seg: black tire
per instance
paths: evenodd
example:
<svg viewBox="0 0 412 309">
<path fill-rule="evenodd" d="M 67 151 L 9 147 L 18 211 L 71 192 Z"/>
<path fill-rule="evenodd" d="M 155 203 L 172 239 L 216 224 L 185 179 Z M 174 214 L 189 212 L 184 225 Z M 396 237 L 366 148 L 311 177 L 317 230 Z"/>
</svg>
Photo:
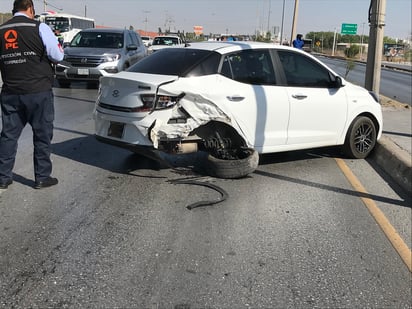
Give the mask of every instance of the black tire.
<svg viewBox="0 0 412 309">
<path fill-rule="evenodd" d="M 350 158 L 359 159 L 363 159 L 367 157 L 375 147 L 377 139 L 377 135 L 376 128 L 374 122 L 368 117 L 364 116 L 360 116 L 355 118 L 348 130 L 343 148 L 344 154 Z"/>
<path fill-rule="evenodd" d="M 59 86 L 63 88 L 69 88 L 71 84 L 71 82 L 67 80 L 59 79 L 57 79 Z"/>
<path fill-rule="evenodd" d="M 259 156 L 256 150 L 249 148 L 241 150 L 244 153 L 245 157 L 240 159 L 234 160 L 225 160 L 219 159 L 209 154 L 200 166 L 202 173 L 205 173 L 213 177 L 228 179 L 242 178 L 255 171 L 258 166 L 259 160 Z"/>
</svg>

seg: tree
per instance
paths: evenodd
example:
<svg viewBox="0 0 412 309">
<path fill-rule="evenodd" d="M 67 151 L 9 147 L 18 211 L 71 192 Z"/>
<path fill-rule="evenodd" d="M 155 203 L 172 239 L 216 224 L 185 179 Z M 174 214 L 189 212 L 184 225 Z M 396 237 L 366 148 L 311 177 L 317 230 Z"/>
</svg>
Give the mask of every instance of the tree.
<svg viewBox="0 0 412 309">
<path fill-rule="evenodd" d="M 12 14 L 10 13 L 0 13 L 0 24 L 2 24 L 12 18 Z"/>
<path fill-rule="evenodd" d="M 327 50 L 332 49 L 335 36 L 334 32 L 328 31 L 330 32 L 309 32 L 305 35 L 305 39 L 311 39 L 314 44 L 318 41 L 320 42 L 322 47 Z M 363 35 L 364 36 L 356 35 L 342 35 L 337 33 L 336 36 L 336 43 L 351 43 L 351 44 L 355 43 L 359 44 L 362 42 L 367 45 L 369 38 L 370 37 Z"/>
<path fill-rule="evenodd" d="M 349 58 L 355 58 L 356 55 L 360 52 L 360 48 L 359 45 L 353 44 L 348 48 L 346 48 L 344 52 L 346 57 Z"/>
<path fill-rule="evenodd" d="M 399 43 L 399 41 L 398 43 L 396 39 L 389 38 L 391 37 L 384 36 L 383 41 L 384 43 L 391 44 L 395 44 Z"/>
<path fill-rule="evenodd" d="M 355 67 L 356 66 L 354 61 L 352 60 L 348 60 L 346 63 L 345 72 L 345 76 L 344 74 L 345 79 L 346 79 L 350 71 L 354 69 Z"/>
</svg>

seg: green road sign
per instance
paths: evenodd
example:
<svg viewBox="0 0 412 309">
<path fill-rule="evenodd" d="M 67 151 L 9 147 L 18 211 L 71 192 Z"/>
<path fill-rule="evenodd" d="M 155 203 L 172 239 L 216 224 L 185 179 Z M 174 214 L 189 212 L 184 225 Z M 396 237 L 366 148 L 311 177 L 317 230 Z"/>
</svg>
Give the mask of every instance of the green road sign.
<svg viewBox="0 0 412 309">
<path fill-rule="evenodd" d="M 341 34 L 345 34 L 356 35 L 357 33 L 357 24 L 354 24 L 342 23 L 341 32 Z"/>
</svg>

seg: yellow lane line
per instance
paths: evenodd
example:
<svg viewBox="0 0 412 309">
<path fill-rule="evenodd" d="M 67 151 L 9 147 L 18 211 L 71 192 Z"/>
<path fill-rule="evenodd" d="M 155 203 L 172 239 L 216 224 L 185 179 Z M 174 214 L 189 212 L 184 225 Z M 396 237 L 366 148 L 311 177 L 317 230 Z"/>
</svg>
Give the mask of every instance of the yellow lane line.
<svg viewBox="0 0 412 309">
<path fill-rule="evenodd" d="M 412 271 L 412 252 L 383 213 L 372 199 L 365 197 L 361 197 L 363 202 L 382 230 L 402 259 L 408 268 L 411 273 Z M 358 179 L 342 159 L 336 158 L 335 159 L 339 167 L 342 171 L 355 190 L 366 195 L 369 194 Z"/>
</svg>

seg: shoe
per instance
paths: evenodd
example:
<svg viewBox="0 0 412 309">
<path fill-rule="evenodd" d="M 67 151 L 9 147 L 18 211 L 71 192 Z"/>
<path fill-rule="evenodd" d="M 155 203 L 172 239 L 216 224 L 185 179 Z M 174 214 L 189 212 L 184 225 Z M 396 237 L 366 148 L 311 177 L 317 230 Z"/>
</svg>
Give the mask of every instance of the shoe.
<svg viewBox="0 0 412 309">
<path fill-rule="evenodd" d="M 7 189 L 10 184 L 12 184 L 13 180 L 11 179 L 7 180 L 5 182 L 1 181 L 0 182 L 0 189 Z"/>
<path fill-rule="evenodd" d="M 49 177 L 42 181 L 36 181 L 35 184 L 34 188 L 36 189 L 40 189 L 45 188 L 58 184 L 58 180 L 57 178 Z"/>
</svg>

